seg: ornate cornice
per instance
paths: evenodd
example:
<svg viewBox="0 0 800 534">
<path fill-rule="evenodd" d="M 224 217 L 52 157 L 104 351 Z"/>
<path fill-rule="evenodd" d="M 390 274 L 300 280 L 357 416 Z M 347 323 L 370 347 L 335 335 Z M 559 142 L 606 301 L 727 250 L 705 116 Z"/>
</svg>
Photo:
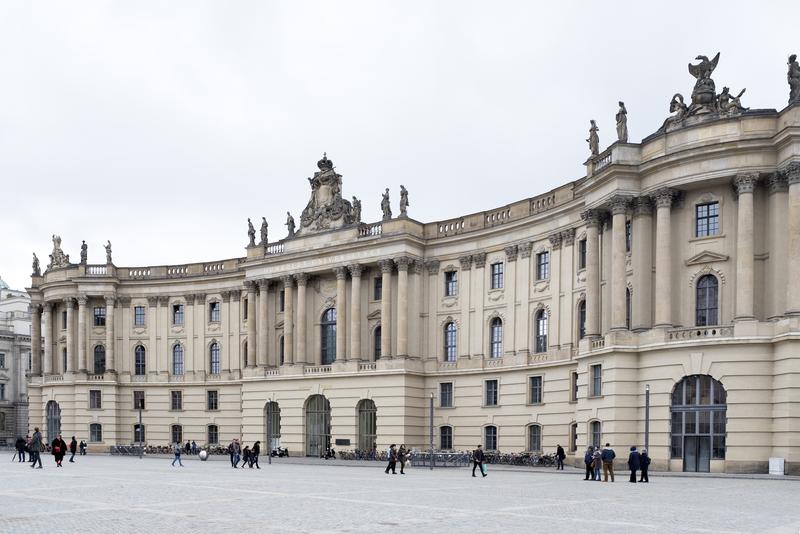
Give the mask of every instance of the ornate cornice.
<svg viewBox="0 0 800 534">
<path fill-rule="evenodd" d="M 393 272 L 394 264 L 393 260 L 389 259 L 383 259 L 378 261 L 379 268 L 383 274 L 390 274 Z"/>
<path fill-rule="evenodd" d="M 240 300 L 241 296 L 241 290 L 239 289 L 233 289 L 229 291 L 231 298 L 235 301 L 236 301 Z"/>
<path fill-rule="evenodd" d="M 364 270 L 364 266 L 360 264 L 351 264 L 347 266 L 347 267 L 349 271 L 352 278 L 356 278 L 361 277 L 362 273 Z"/>
<path fill-rule="evenodd" d="M 786 176 L 779 172 L 772 172 L 766 179 L 767 184 L 769 193 L 771 194 L 788 191 L 788 182 Z"/>
<path fill-rule="evenodd" d="M 513 262 L 517 260 L 519 250 L 517 245 L 510 245 L 503 248 L 506 255 L 508 262 Z"/>
<path fill-rule="evenodd" d="M 407 273 L 410 261 L 410 258 L 403 256 L 394 259 L 398 271 L 406 271 Z"/>
<path fill-rule="evenodd" d="M 562 237 L 561 233 L 556 233 L 549 236 L 548 237 L 552 249 L 555 250 L 560 249 L 562 244 Z"/>
<path fill-rule="evenodd" d="M 302 286 L 306 286 L 310 276 L 308 273 L 302 272 L 294 275 L 294 278 L 296 283 L 298 287 Z"/>
<path fill-rule="evenodd" d="M 517 244 L 519 253 L 521 259 L 529 258 L 531 254 L 532 246 L 533 248 L 533 242 L 527 241 Z"/>
<path fill-rule="evenodd" d="M 648 196 L 639 196 L 634 199 L 633 204 L 633 212 L 635 217 L 646 216 L 652 215 L 653 209 L 653 203 L 652 199 Z"/>
<path fill-rule="evenodd" d="M 461 269 L 466 271 L 471 269 L 473 259 L 471 255 L 467 255 L 459 257 L 459 261 L 461 266 Z"/>
<path fill-rule="evenodd" d="M 561 234 L 563 241 L 563 246 L 573 246 L 576 232 L 574 228 L 568 228 L 570 229 L 562 230 Z"/>
<path fill-rule="evenodd" d="M 428 260 L 424 262 L 425 267 L 430 275 L 434 275 L 438 274 L 440 267 L 440 260 Z"/>
<path fill-rule="evenodd" d="M 669 188 L 663 188 L 654 192 L 651 196 L 656 204 L 657 208 L 670 208 L 676 196 L 676 190 Z"/>
<path fill-rule="evenodd" d="M 206 294 L 204 293 L 196 293 L 198 294 L 194 294 L 194 296 L 196 300 L 200 304 L 205 304 L 206 298 Z"/>
<path fill-rule="evenodd" d="M 476 268 L 484 268 L 485 266 L 487 256 L 486 252 L 480 252 L 472 255 L 472 259 Z"/>
<path fill-rule="evenodd" d="M 758 173 L 747 173 L 738 175 L 734 178 L 733 183 L 734 187 L 738 195 L 745 194 L 752 194 L 757 186 L 759 179 Z"/>
</svg>

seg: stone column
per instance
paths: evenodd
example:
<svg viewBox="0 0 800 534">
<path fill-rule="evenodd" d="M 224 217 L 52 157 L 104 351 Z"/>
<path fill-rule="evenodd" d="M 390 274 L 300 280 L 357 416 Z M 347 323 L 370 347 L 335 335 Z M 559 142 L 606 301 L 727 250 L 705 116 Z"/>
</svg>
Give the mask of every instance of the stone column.
<svg viewBox="0 0 800 534">
<path fill-rule="evenodd" d="M 744 174 L 736 176 L 734 183 L 738 196 L 737 225 L 736 281 L 736 307 L 735 320 L 741 320 L 754 319 L 754 225 L 753 200 L 755 187 L 758 181 L 758 174 Z"/>
<path fill-rule="evenodd" d="M 600 335 L 599 323 L 599 297 L 600 293 L 599 280 L 599 229 L 602 219 L 602 212 L 598 210 L 587 210 L 581 214 L 586 224 L 587 243 L 586 248 L 586 314 L 585 333 L 586 337 L 596 337 Z"/>
<path fill-rule="evenodd" d="M 158 375 L 158 358 L 157 335 L 158 324 L 157 317 L 158 296 L 147 296 L 148 307 L 146 319 L 146 325 L 149 336 L 149 345 L 147 354 L 146 367 L 147 374 Z M 84 359 L 83 365 L 86 364 Z"/>
<path fill-rule="evenodd" d="M 306 293 L 307 283 L 309 277 L 307 273 L 300 273 L 293 276 L 297 284 L 297 347 L 296 360 L 298 364 L 304 364 L 309 362 L 306 343 L 308 334 L 307 329 Z"/>
<path fill-rule="evenodd" d="M 516 333 L 517 325 L 516 302 L 517 281 L 516 270 L 516 262 L 518 255 L 518 245 L 511 245 L 504 248 L 506 259 L 504 279 L 504 286 L 506 305 L 507 320 L 504 324 L 503 338 L 503 349 L 504 355 L 514 355 L 516 351 Z"/>
<path fill-rule="evenodd" d="M 242 357 L 241 352 L 241 329 L 243 325 L 241 323 L 242 312 L 241 307 L 241 290 L 235 289 L 230 291 L 231 302 L 229 308 L 230 328 L 229 326 L 231 340 L 230 345 L 230 371 L 235 372 L 240 371 Z"/>
<path fill-rule="evenodd" d="M 379 260 L 378 263 L 382 273 L 381 324 L 381 359 L 392 357 L 391 352 L 391 279 L 393 267 L 393 261 L 389 259 Z"/>
<path fill-rule="evenodd" d="M 553 297 L 551 301 L 551 310 L 548 316 L 548 350 L 553 349 L 558 349 L 560 344 L 560 328 L 558 320 L 561 314 L 561 279 L 560 272 L 563 237 L 563 233 L 561 232 L 549 236 L 549 240 L 551 245 L 550 262 L 550 272 L 549 276 L 550 290 Z M 531 318 L 529 314 L 527 323 L 531 325 Z M 528 335 L 528 343 L 531 343 L 532 336 Z"/>
<path fill-rule="evenodd" d="M 610 208 L 612 215 L 612 234 L 611 245 L 612 265 L 610 293 L 611 297 L 611 330 L 627 330 L 626 311 L 626 234 L 626 216 L 629 204 L 629 197 L 615 196 L 610 200 Z"/>
<path fill-rule="evenodd" d="M 788 237 L 788 247 L 789 253 L 788 272 L 793 276 L 800 272 L 800 162 L 792 162 L 781 170 L 786 177 L 788 184 L 788 213 L 786 229 Z M 787 315 L 800 315 L 800 284 L 791 282 L 788 286 Z"/>
<path fill-rule="evenodd" d="M 335 360 L 338 362 L 346 361 L 347 357 L 346 334 L 347 332 L 346 293 L 347 269 L 344 265 L 333 268 L 337 279 L 336 290 L 336 353 Z"/>
<path fill-rule="evenodd" d="M 559 322 L 559 336 L 555 341 L 560 345 L 572 346 L 574 337 L 574 320 L 576 309 L 573 293 L 576 269 L 574 250 L 575 236 L 576 232 L 574 228 L 570 228 L 561 232 L 562 242 L 558 285 L 560 293 L 564 295 L 562 303 L 559 308 L 559 315 L 553 315 L 551 321 Z"/>
<path fill-rule="evenodd" d="M 293 277 L 290 275 L 284 275 L 282 279 L 284 286 L 284 360 L 285 364 L 294 365 L 294 310 L 293 287 Z"/>
<path fill-rule="evenodd" d="M 247 293 L 247 350 L 245 366 L 247 368 L 255 367 L 256 362 L 257 346 L 256 313 L 256 283 L 253 281 L 246 281 L 245 286 Z"/>
<path fill-rule="evenodd" d="M 457 347 L 457 354 L 458 358 L 462 358 L 469 359 L 471 355 L 470 348 L 470 316 L 472 287 L 471 274 L 473 259 L 472 255 L 459 256 L 459 260 L 461 269 L 459 275 L 461 279 L 459 282 L 459 306 L 461 310 L 461 324 L 458 330 Z M 482 329 L 483 317 L 476 317 L 475 319 L 478 323 L 478 328 Z M 441 283 L 436 294 L 441 290 Z M 481 300 L 484 297 L 480 295 Z"/>
<path fill-rule="evenodd" d="M 348 268 L 352 279 L 351 284 L 351 302 L 350 325 L 350 355 L 348 359 L 353 360 L 361 360 L 363 355 L 361 345 L 361 277 L 363 266 L 359 264 L 350 264 Z"/>
<path fill-rule="evenodd" d="M 257 365 L 264 368 L 267 364 L 267 354 L 268 350 L 267 343 L 267 300 L 269 285 L 269 280 L 262 279 L 257 281 L 258 291 L 258 301 L 257 324 L 256 328 L 257 332 Z"/>
<path fill-rule="evenodd" d="M 643 196 L 635 199 L 634 204 L 632 226 L 633 224 L 632 249 L 633 284 L 631 330 L 641 332 L 652 327 L 652 300 L 651 295 L 652 285 L 652 202 L 649 197 Z"/>
<path fill-rule="evenodd" d="M 115 352 L 114 348 L 115 342 L 114 321 L 115 299 L 113 296 L 105 296 L 106 308 L 106 345 L 105 349 L 106 355 L 106 371 L 115 372 Z"/>
<path fill-rule="evenodd" d="M 39 304 L 34 304 L 32 307 L 32 331 L 31 344 L 32 348 L 31 367 L 31 374 L 34 376 L 40 376 L 42 372 L 42 308 Z"/>
<path fill-rule="evenodd" d="M 788 194 L 788 186 L 785 175 L 775 172 L 768 178 L 769 192 L 769 206 L 767 214 L 768 243 L 769 255 L 768 263 L 769 271 L 767 279 L 770 290 L 767 300 L 770 305 L 766 312 L 767 320 L 782 316 L 786 310 L 786 302 L 788 282 L 787 269 L 788 258 L 787 241 L 784 229 L 787 220 Z"/>
<path fill-rule="evenodd" d="M 409 257 L 400 257 L 395 259 L 398 272 L 398 295 L 397 299 L 398 303 L 397 332 L 397 350 L 398 356 L 404 358 L 408 356 L 408 277 Z"/>
<path fill-rule="evenodd" d="M 654 194 L 654 199 L 657 207 L 656 220 L 656 256 L 655 293 L 655 327 L 673 327 L 672 312 L 672 295 L 673 289 L 671 285 L 671 208 L 675 191 L 665 187 Z"/>
<path fill-rule="evenodd" d="M 52 303 L 46 302 L 43 305 L 43 324 L 44 350 L 43 373 L 45 375 L 49 375 L 53 373 L 53 360 L 52 351 L 53 337 L 52 310 L 53 306 Z"/>
<path fill-rule="evenodd" d="M 73 373 L 75 370 L 75 363 L 73 359 L 75 357 L 74 350 L 74 329 L 73 322 L 74 306 L 75 302 L 73 298 L 65 298 L 64 301 L 66 307 L 67 315 L 66 343 L 67 355 L 66 361 L 67 367 L 64 371 L 65 372 Z"/>
</svg>

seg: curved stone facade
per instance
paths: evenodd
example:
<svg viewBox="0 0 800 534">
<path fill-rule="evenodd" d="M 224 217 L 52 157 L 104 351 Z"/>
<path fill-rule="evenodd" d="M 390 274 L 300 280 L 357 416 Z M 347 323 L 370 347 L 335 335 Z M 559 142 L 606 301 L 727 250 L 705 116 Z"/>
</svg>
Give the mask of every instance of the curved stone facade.
<svg viewBox="0 0 800 534">
<path fill-rule="evenodd" d="M 790 473 L 800 468 L 800 286 L 793 277 L 800 271 L 800 105 L 781 110 L 757 110 L 663 129 L 640 143 L 615 143 L 587 161 L 587 176 L 549 192 L 485 212 L 426 224 L 403 215 L 376 223 L 359 223 L 341 192 L 342 177 L 323 167 L 304 215 L 302 231 L 281 241 L 250 244 L 246 257 L 190 265 L 131 267 L 66 263 L 32 278 L 34 363 L 30 382 L 30 422 L 48 429 L 47 403 L 58 403 L 62 433 L 90 440 L 90 424 L 101 425 L 95 448 L 132 443 L 139 414 L 133 399 L 144 394 L 145 441 L 165 445 L 180 426 L 182 441 L 265 440 L 266 404 L 272 399 L 279 408 L 280 436 L 272 440 L 296 454 L 316 454 L 330 437 L 338 449 L 353 449 L 371 441 L 383 450 L 392 442 L 428 448 L 429 396 L 435 395 L 434 444 L 463 451 L 483 442 L 502 451 L 552 450 L 561 443 L 580 465 L 587 443 L 610 442 L 620 450 L 645 443 L 645 390 L 650 392 L 649 448 L 655 469 L 766 472 L 768 457 L 785 457 Z M 320 414 L 321 401 L 308 399 L 319 394 L 326 398 L 331 411 Z M 688 390 L 676 393 L 676 384 L 694 375 Z M 375 417 L 356 407 L 375 402 Z M 105 371 L 93 367 L 104 351 Z"/>
</svg>

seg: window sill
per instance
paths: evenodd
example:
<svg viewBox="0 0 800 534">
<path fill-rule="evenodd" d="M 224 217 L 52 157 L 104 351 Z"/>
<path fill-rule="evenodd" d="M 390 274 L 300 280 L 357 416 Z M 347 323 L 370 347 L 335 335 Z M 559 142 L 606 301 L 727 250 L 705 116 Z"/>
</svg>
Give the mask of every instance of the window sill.
<svg viewBox="0 0 800 534">
<path fill-rule="evenodd" d="M 455 407 L 451 405 L 452 406 L 440 406 L 437 408 L 441 409 L 450 410 L 455 408 Z"/>
<path fill-rule="evenodd" d="M 528 403 L 525 405 L 530 406 L 543 406 L 546 404 L 543 402 L 537 402 L 535 403 Z"/>
<path fill-rule="evenodd" d="M 725 238 L 725 234 L 714 234 L 716 235 L 702 236 L 697 237 L 699 236 L 692 237 L 689 241 L 691 243 L 712 240 L 716 239 Z"/>
<path fill-rule="evenodd" d="M 482 408 L 500 408 L 500 405 L 498 404 L 494 405 L 483 405 Z"/>
<path fill-rule="evenodd" d="M 104 409 L 101 407 L 89 407 L 88 410 L 91 411 L 101 411 Z"/>
<path fill-rule="evenodd" d="M 587 399 L 600 399 L 604 397 L 604 395 L 602 394 L 598 395 L 593 395 L 587 396 Z"/>
</svg>

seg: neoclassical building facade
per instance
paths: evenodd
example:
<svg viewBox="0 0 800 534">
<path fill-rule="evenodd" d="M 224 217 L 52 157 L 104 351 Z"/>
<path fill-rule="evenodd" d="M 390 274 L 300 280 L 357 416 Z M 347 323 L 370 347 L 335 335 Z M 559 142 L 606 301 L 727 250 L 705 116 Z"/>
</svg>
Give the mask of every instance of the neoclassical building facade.
<svg viewBox="0 0 800 534">
<path fill-rule="evenodd" d="M 29 382 L 31 424 L 88 440 L 91 449 L 142 441 L 152 444 L 194 440 L 199 444 L 224 444 L 235 437 L 287 447 L 293 455 L 317 455 L 330 443 L 338 449 L 384 449 L 393 442 L 427 449 L 430 397 L 434 396 L 434 444 L 439 449 L 465 450 L 482 442 L 490 451 L 551 451 L 560 443 L 581 463 L 586 445 L 609 442 L 621 450 L 647 443 L 655 469 L 765 473 L 769 457 L 785 458 L 788 472 L 800 473 L 800 286 L 794 278 L 800 271 L 800 104 L 777 110 L 729 109 L 717 97 L 704 103 L 700 77 L 689 105 L 640 143 L 616 142 L 604 150 L 594 149 L 584 177 L 546 193 L 484 212 L 426 224 L 408 217 L 404 192 L 399 217 L 392 217 L 387 195 L 382 222 L 362 223 L 359 202 L 342 198 L 342 180 L 327 157 L 320 160 L 299 225 L 280 241 L 257 240 L 252 225 L 245 257 L 186 265 L 121 267 L 112 262 L 109 242 L 106 264 L 71 263 L 56 241 L 48 270 L 32 277 L 33 359 Z M 645 435 L 645 403 L 649 391 L 649 434 Z"/>
</svg>

